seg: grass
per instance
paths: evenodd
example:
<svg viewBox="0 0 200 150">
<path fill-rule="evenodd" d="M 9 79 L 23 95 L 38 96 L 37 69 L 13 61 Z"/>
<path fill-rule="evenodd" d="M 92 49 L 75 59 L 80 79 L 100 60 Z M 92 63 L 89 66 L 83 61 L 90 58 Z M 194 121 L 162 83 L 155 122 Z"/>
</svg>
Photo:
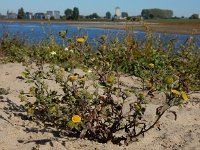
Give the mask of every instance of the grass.
<svg viewBox="0 0 200 150">
<path fill-rule="evenodd" d="M 170 24 L 174 24 L 189 25 L 200 25 L 200 19 L 147 19 L 149 20 L 145 20 L 145 22 L 150 23 L 155 23 Z"/>
</svg>

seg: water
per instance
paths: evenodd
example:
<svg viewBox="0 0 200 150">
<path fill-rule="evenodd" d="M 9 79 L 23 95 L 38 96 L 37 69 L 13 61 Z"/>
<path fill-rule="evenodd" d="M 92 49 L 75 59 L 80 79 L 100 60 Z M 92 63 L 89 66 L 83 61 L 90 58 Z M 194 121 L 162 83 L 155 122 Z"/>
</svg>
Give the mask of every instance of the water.
<svg viewBox="0 0 200 150">
<path fill-rule="evenodd" d="M 119 39 L 122 38 L 126 31 L 122 30 L 109 29 L 91 28 L 78 28 L 75 26 L 71 26 L 64 23 L 50 23 L 52 24 L 47 23 L 43 23 L 23 22 L 0 22 L 0 37 L 2 36 L 4 32 L 8 32 L 12 35 L 16 35 L 16 34 L 22 37 L 28 41 L 30 43 L 38 43 L 42 41 L 43 40 L 48 40 L 50 36 L 49 36 L 51 32 L 54 35 L 55 41 L 61 44 L 62 42 L 61 38 L 57 35 L 59 31 L 68 30 L 67 36 L 69 37 L 76 36 L 88 35 L 88 41 L 91 43 L 96 43 L 97 41 L 96 39 L 100 37 L 102 35 L 106 35 L 111 38 L 115 36 L 119 36 Z M 180 45 L 185 43 L 186 41 L 190 36 L 191 35 L 183 34 L 170 34 L 158 33 L 154 33 L 154 37 L 155 36 L 159 37 L 159 39 L 167 43 L 168 42 L 172 39 L 175 39 L 175 47 L 179 47 Z M 145 32 L 137 31 L 133 31 L 134 33 L 134 37 L 139 40 L 143 40 L 146 35 L 146 33 Z M 197 43 L 195 43 L 197 47 L 200 47 L 200 35 L 195 35 L 194 37 L 196 42 Z"/>
</svg>

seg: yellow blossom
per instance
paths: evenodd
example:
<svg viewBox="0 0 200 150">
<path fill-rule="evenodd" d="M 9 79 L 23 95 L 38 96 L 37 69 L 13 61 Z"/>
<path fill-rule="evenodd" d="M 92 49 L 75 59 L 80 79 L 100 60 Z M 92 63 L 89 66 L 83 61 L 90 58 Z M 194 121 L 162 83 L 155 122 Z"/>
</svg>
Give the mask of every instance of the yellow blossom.
<svg viewBox="0 0 200 150">
<path fill-rule="evenodd" d="M 29 115 L 34 113 L 34 109 L 31 107 L 29 107 L 27 111 L 27 112 Z"/>
<path fill-rule="evenodd" d="M 103 35 L 101 37 L 102 40 L 106 40 L 107 38 L 107 36 Z"/>
<path fill-rule="evenodd" d="M 182 99 L 186 101 L 187 99 L 188 101 L 188 97 L 186 93 L 184 92 L 182 92 L 181 95 Z"/>
<path fill-rule="evenodd" d="M 86 77 L 81 77 L 80 80 L 82 81 L 86 81 L 87 80 Z"/>
<path fill-rule="evenodd" d="M 103 49 L 104 51 L 107 47 L 104 45 L 100 47 Z"/>
<path fill-rule="evenodd" d="M 172 77 L 167 77 L 165 81 L 167 84 L 172 84 L 174 82 Z"/>
<path fill-rule="evenodd" d="M 154 68 L 155 65 L 152 63 L 150 63 L 149 66 L 150 68 Z"/>
<path fill-rule="evenodd" d="M 115 81 L 115 77 L 113 76 L 109 76 L 107 80 L 107 82 L 112 83 Z"/>
<path fill-rule="evenodd" d="M 73 82 L 78 78 L 76 76 L 72 75 L 71 74 L 68 78 L 69 81 Z"/>
<path fill-rule="evenodd" d="M 175 95 L 179 95 L 181 93 L 179 91 L 175 90 L 171 90 L 171 92 Z"/>
<path fill-rule="evenodd" d="M 81 117 L 78 115 L 76 115 L 72 117 L 72 122 L 77 123 L 81 122 Z"/>
<path fill-rule="evenodd" d="M 107 67 L 110 67 L 110 63 L 108 62 L 105 63 Z"/>
<path fill-rule="evenodd" d="M 86 42 L 85 41 L 85 39 L 83 38 L 77 38 L 77 42 L 80 43 Z"/>
<path fill-rule="evenodd" d="M 61 70 L 62 72 L 66 70 L 64 68 L 60 68 L 60 72 Z"/>
</svg>

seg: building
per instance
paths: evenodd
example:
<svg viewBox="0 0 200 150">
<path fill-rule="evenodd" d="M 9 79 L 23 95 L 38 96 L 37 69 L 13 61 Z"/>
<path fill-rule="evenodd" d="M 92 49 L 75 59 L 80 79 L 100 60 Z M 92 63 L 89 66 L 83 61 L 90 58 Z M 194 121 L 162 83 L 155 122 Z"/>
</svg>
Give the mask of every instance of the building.
<svg viewBox="0 0 200 150">
<path fill-rule="evenodd" d="M 35 13 L 34 18 L 35 19 L 36 19 L 40 20 L 45 19 L 45 14 L 43 13 Z"/>
<path fill-rule="evenodd" d="M 115 10 L 115 18 L 117 19 L 121 19 L 121 11 L 119 7 L 116 7 Z"/>
<path fill-rule="evenodd" d="M 52 16 L 53 18 L 53 11 L 47 11 L 46 13 L 46 17 L 45 18 L 49 20 L 51 19 Z"/>
<path fill-rule="evenodd" d="M 54 19 L 60 19 L 60 11 L 54 11 Z"/>
<path fill-rule="evenodd" d="M 25 15 L 25 19 L 29 19 L 29 20 L 33 19 L 33 13 L 29 12 L 26 12 Z"/>
<path fill-rule="evenodd" d="M 10 19 L 17 19 L 17 14 L 12 12 L 7 11 L 7 18 Z"/>
</svg>

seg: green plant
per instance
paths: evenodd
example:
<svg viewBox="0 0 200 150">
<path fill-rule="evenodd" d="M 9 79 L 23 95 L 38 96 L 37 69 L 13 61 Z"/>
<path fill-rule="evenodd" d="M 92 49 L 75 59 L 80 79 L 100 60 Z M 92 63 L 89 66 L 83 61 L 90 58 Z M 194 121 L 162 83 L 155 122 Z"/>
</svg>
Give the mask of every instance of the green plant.
<svg viewBox="0 0 200 150">
<path fill-rule="evenodd" d="M 148 90 L 136 90 L 126 87 L 121 86 L 119 81 L 120 75 L 118 72 L 109 70 L 100 70 L 105 73 L 100 74 L 99 70 L 102 64 L 100 64 L 97 70 L 92 69 L 92 72 L 81 75 L 77 73 L 67 74 L 64 70 L 64 68 L 60 68 L 52 65 L 48 71 L 43 71 L 44 66 L 40 66 L 33 72 L 27 68 L 23 73 L 28 83 L 33 82 L 34 86 L 30 88 L 29 94 L 25 95 L 20 95 L 21 100 L 25 101 L 28 115 L 35 121 L 41 121 L 46 126 L 50 126 L 55 127 L 58 131 L 83 138 L 87 138 L 91 140 L 96 140 L 104 143 L 110 141 L 117 144 L 121 143 L 122 140 L 127 144 L 135 140 L 138 136 L 143 134 L 153 128 L 164 113 L 172 107 L 181 105 L 185 99 L 187 101 L 187 96 L 184 92 L 180 92 L 174 89 L 176 82 L 168 83 L 167 88 L 164 92 L 166 96 L 166 104 L 158 107 L 156 111 L 157 116 L 154 122 L 150 125 L 144 118 L 145 111 L 147 106 L 145 99 L 148 96 Z M 63 89 L 60 91 L 54 90 L 50 90 L 45 82 L 48 80 L 54 81 Z M 126 100 L 134 95 L 138 98 L 134 99 L 131 99 L 128 107 L 124 108 Z M 36 99 L 31 102 L 26 98 L 31 96 Z M 107 60 L 102 63 L 106 64 Z M 122 131 L 122 135 L 118 133 Z M 144 91 L 147 94 L 143 94 Z"/>
</svg>

